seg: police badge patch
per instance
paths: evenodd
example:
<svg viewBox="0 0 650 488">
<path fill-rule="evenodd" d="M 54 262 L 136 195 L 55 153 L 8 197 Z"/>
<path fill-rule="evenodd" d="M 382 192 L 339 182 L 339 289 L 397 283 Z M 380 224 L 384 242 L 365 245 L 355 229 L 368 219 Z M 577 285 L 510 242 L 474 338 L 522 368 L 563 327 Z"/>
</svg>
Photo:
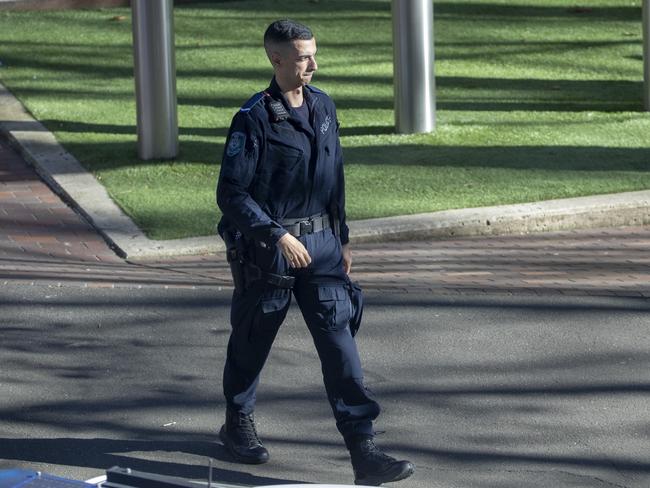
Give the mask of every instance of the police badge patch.
<svg viewBox="0 0 650 488">
<path fill-rule="evenodd" d="M 243 132 L 233 132 L 230 137 L 229 143 L 227 147 L 226 153 L 228 157 L 232 157 L 236 155 L 241 151 L 244 146 L 245 141 L 246 137 Z"/>
</svg>

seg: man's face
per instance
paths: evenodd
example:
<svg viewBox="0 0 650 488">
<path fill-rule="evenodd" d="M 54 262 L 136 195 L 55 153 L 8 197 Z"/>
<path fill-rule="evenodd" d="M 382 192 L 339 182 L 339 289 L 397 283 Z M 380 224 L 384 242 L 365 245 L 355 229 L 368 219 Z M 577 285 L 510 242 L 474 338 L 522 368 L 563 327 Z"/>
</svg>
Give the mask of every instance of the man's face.
<svg viewBox="0 0 650 488">
<path fill-rule="evenodd" d="M 314 72 L 317 68 L 315 57 L 317 49 L 315 38 L 307 40 L 295 40 L 283 47 L 275 60 L 275 72 L 277 81 L 283 89 L 294 89 L 304 85 L 310 83 Z"/>
</svg>

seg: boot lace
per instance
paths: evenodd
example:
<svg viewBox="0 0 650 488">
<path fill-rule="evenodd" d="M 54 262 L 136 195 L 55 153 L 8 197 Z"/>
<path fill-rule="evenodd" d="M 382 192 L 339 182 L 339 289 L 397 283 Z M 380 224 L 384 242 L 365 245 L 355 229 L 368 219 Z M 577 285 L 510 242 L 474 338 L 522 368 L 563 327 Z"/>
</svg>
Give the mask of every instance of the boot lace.
<svg viewBox="0 0 650 488">
<path fill-rule="evenodd" d="M 390 463 L 395 461 L 395 459 L 385 454 L 377 447 L 372 439 L 368 439 L 363 441 L 360 445 L 360 451 L 367 460 L 376 462 L 381 464 Z"/>
<path fill-rule="evenodd" d="M 249 448 L 255 447 L 261 445 L 261 442 L 258 436 L 254 420 L 252 413 L 247 415 L 242 414 L 239 419 L 238 432 L 243 440 L 245 440 L 248 444 Z"/>
</svg>

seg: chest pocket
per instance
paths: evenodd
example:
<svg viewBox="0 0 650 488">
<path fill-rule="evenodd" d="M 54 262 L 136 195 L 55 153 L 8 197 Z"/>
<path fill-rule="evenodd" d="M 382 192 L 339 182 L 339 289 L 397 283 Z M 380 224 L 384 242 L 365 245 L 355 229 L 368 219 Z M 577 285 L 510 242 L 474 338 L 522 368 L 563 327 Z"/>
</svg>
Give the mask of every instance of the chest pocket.
<svg viewBox="0 0 650 488">
<path fill-rule="evenodd" d="M 272 140 L 270 140 L 267 147 L 268 153 L 267 162 L 268 160 L 269 166 L 268 171 L 272 173 L 292 172 L 303 159 L 303 151 L 300 149 Z"/>
<path fill-rule="evenodd" d="M 259 191 L 255 193 L 260 196 L 262 201 L 272 201 L 276 203 L 285 202 L 289 199 L 298 197 L 299 189 L 304 188 L 305 167 L 303 163 L 304 153 L 301 149 L 270 139 L 267 144 L 267 154 L 260 172 L 260 178 L 257 186 Z"/>
</svg>

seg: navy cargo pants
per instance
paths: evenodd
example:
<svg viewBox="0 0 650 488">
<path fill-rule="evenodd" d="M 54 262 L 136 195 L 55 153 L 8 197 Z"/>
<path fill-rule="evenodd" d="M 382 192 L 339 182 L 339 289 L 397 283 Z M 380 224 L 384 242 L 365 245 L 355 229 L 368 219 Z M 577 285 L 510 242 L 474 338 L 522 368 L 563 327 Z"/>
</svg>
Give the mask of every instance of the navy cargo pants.
<svg viewBox="0 0 650 488">
<path fill-rule="evenodd" d="M 374 435 L 372 422 L 379 414 L 379 406 L 363 384 L 363 375 L 357 348 L 349 327 L 351 309 L 350 298 L 346 287 L 347 277 L 344 273 L 340 241 L 329 229 L 299 237 L 313 259 L 308 268 L 291 269 L 278 248 L 264 248 L 252 243 L 248 254 L 262 270 L 278 274 L 290 274 L 296 277 L 293 293 L 312 336 L 321 362 L 325 388 L 339 430 L 345 439 L 361 434 Z M 273 342 L 290 306 L 291 290 L 278 288 L 258 280 L 243 292 L 233 294 L 231 313 L 232 332 L 229 341 L 223 381 L 225 397 L 229 408 L 244 413 L 251 413 L 254 409 L 259 377 Z"/>
</svg>

